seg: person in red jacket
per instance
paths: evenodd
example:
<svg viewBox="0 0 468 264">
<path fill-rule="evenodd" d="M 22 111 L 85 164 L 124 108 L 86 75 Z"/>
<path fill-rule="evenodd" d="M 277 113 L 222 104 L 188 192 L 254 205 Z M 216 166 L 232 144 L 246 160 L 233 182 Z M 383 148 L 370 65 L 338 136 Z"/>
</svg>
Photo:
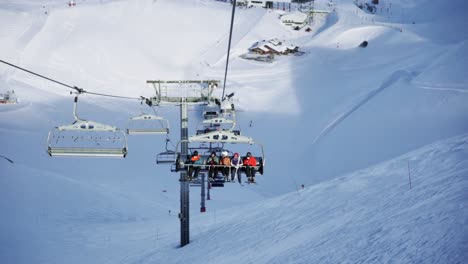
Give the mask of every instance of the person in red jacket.
<svg viewBox="0 0 468 264">
<path fill-rule="evenodd" d="M 247 152 L 246 156 L 243 161 L 243 165 L 245 166 L 245 170 L 247 178 L 249 183 L 255 183 L 255 178 L 254 180 L 255 174 L 255 167 L 257 164 L 256 158 L 252 156 L 250 152 Z"/>
</svg>

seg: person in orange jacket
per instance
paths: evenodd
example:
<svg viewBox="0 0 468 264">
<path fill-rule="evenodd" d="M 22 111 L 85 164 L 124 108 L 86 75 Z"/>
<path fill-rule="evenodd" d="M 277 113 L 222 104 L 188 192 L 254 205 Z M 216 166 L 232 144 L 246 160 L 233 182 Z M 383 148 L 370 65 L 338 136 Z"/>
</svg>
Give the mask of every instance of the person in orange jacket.
<svg viewBox="0 0 468 264">
<path fill-rule="evenodd" d="M 221 170 L 222 173 L 225 178 L 225 181 L 230 181 L 230 172 L 231 160 L 229 156 L 227 151 L 223 151 L 221 154 L 220 165 L 222 165 Z"/>
<path fill-rule="evenodd" d="M 203 161 L 198 153 L 198 151 L 194 151 L 190 158 L 189 163 L 192 165 L 188 167 L 188 177 L 189 181 L 193 180 L 197 178 L 201 168 L 201 166 L 203 163 Z"/>
<path fill-rule="evenodd" d="M 243 164 L 245 167 L 246 176 L 247 176 L 249 184 L 250 183 L 255 183 L 255 178 L 254 180 L 255 174 L 255 167 L 257 164 L 256 158 L 252 156 L 250 152 L 247 152 L 246 156 L 243 160 Z"/>
</svg>

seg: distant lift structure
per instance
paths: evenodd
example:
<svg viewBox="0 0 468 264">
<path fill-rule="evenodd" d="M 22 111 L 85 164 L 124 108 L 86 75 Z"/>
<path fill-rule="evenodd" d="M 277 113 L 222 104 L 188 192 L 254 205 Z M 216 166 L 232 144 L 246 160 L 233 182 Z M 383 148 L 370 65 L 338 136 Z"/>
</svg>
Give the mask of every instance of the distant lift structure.
<svg viewBox="0 0 468 264">
<path fill-rule="evenodd" d="M 7 93 L 0 93 L 0 104 L 16 104 L 18 103 L 18 99 L 14 90 L 10 91 L 5 92 Z"/>
<path fill-rule="evenodd" d="M 55 157 L 90 157 L 119 158 L 126 157 L 128 148 L 126 135 L 119 128 L 89 120 L 85 120 L 78 117 L 77 112 L 77 105 L 80 92 L 78 92 L 74 99 L 74 104 L 73 113 L 75 121 L 69 125 L 64 125 L 56 127 L 49 132 L 47 142 L 48 146 L 47 151 L 50 156 Z"/>
<path fill-rule="evenodd" d="M 128 135 L 165 135 L 169 134 L 169 124 L 168 120 L 160 116 L 153 114 L 148 114 L 144 112 L 142 108 L 143 104 L 145 104 L 149 107 L 152 108 L 154 113 L 156 113 L 152 105 L 152 101 L 146 98 L 142 98 L 142 102 L 140 103 L 141 113 L 140 115 L 131 118 L 126 131 Z"/>
</svg>

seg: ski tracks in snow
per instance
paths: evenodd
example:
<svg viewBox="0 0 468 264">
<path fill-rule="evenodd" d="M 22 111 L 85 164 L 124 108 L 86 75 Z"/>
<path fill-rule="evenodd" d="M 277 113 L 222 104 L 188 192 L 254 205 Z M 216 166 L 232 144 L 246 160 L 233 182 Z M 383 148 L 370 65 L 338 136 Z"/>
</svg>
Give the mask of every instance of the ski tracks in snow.
<svg viewBox="0 0 468 264">
<path fill-rule="evenodd" d="M 22 50 L 27 47 L 27 46 L 41 30 L 43 27 L 47 19 L 47 15 L 46 15 L 41 11 L 36 11 L 34 15 L 34 17 L 30 25 L 27 30 L 25 30 L 23 34 L 19 37 L 17 41 L 17 45 L 21 47 L 20 49 Z"/>
<path fill-rule="evenodd" d="M 399 70 L 394 72 L 391 76 L 384 81 L 381 86 L 376 89 L 372 90 L 368 93 L 359 101 L 355 104 L 348 110 L 337 117 L 324 128 L 317 137 L 313 140 L 312 145 L 316 143 L 323 137 L 328 134 L 337 126 L 357 110 L 363 106 L 373 98 L 395 83 L 401 79 L 411 79 L 414 75 L 405 70 Z"/>
<path fill-rule="evenodd" d="M 461 87 L 453 87 L 441 85 L 429 84 L 419 84 L 415 83 L 416 87 L 420 89 L 431 90 L 447 92 L 452 92 L 468 94 L 468 90 L 464 89 Z"/>
<path fill-rule="evenodd" d="M 41 31 L 47 20 L 47 16 L 42 9 L 38 11 L 32 12 L 32 18 L 30 22 L 28 27 L 21 33 L 15 41 L 15 53 L 12 57 L 12 62 L 17 62 L 21 59 L 21 55 L 25 52 L 24 51 L 38 33 Z M 18 70 L 11 68 L 5 71 L 3 78 L 6 79 Z M 18 28 L 14 26 L 10 26 L 12 31 L 14 30 L 18 30 Z"/>
</svg>

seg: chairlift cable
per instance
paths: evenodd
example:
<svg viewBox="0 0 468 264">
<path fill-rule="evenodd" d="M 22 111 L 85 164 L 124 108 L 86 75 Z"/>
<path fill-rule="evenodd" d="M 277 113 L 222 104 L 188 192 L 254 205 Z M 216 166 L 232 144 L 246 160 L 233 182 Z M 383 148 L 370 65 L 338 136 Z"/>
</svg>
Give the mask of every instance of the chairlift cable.
<svg viewBox="0 0 468 264">
<path fill-rule="evenodd" d="M 101 96 L 117 98 L 125 99 L 140 100 L 140 98 L 129 97 L 116 95 L 107 94 L 91 92 L 85 90 L 76 86 L 72 86 L 64 83 L 45 76 L 31 71 L 13 64 L 0 59 L 0 63 L 1 62 L 10 66 L 18 69 L 28 73 L 39 77 L 55 83 L 76 91 L 79 93 L 86 93 L 94 95 Z"/>
<path fill-rule="evenodd" d="M 227 55 L 225 71 L 224 78 L 223 86 L 222 99 L 224 102 L 225 96 L 225 89 L 227 76 L 228 68 L 230 53 L 232 36 L 234 20 L 236 4 L 236 0 L 235 0 L 231 3 L 233 4 L 232 12 L 230 29 L 228 45 Z"/>
<path fill-rule="evenodd" d="M 140 98 L 133 97 L 129 97 L 125 96 L 115 95 L 99 93 L 84 91 L 84 93 L 100 96 L 110 97 L 115 98 L 125 99 L 136 100 L 140 100 Z"/>
<path fill-rule="evenodd" d="M 2 60 L 0 60 L 0 62 L 1 62 L 10 66 L 21 70 L 36 76 L 40 77 L 49 81 L 54 82 L 58 84 L 69 88 L 72 89 L 76 90 L 76 88 L 75 86 L 71 86 L 66 84 L 52 79 L 34 72 L 30 71 L 26 69 L 13 64 L 7 62 Z"/>
</svg>

